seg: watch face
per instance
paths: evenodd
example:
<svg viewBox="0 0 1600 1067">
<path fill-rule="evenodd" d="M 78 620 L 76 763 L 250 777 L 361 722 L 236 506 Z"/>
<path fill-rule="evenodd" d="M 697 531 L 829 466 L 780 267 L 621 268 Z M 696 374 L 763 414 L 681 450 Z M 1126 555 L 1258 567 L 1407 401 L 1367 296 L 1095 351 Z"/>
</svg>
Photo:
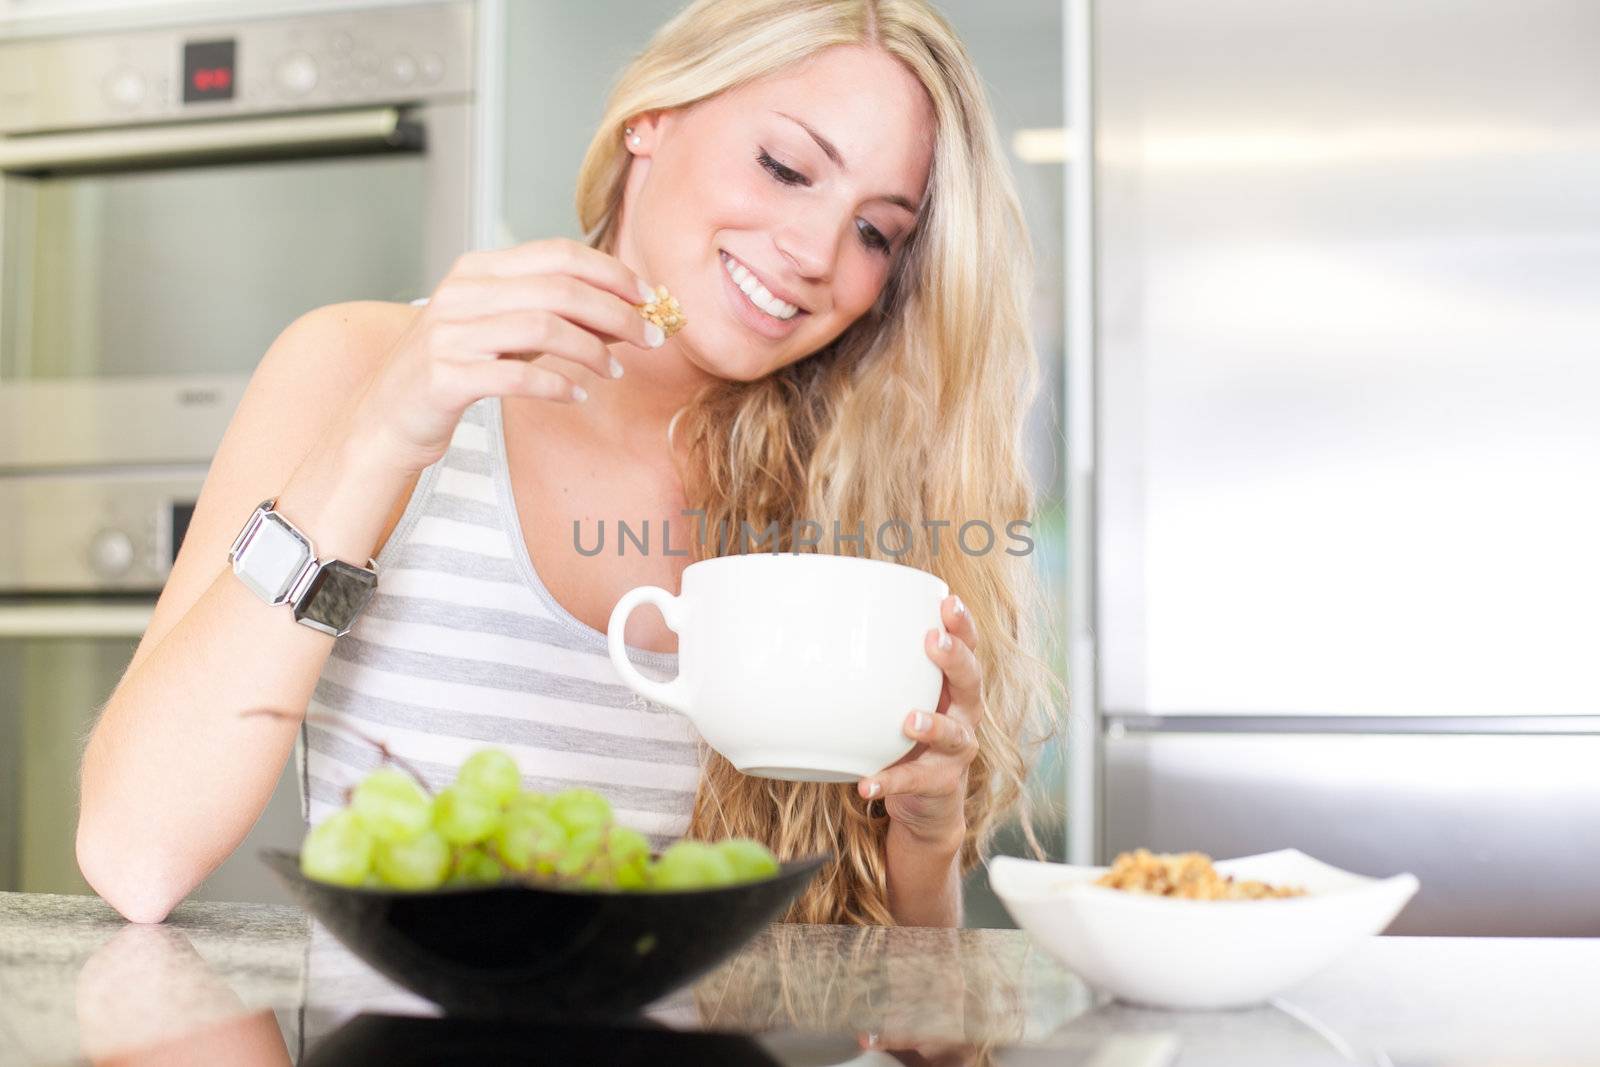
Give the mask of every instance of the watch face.
<svg viewBox="0 0 1600 1067">
<path fill-rule="evenodd" d="M 285 599 L 294 580 L 311 556 L 310 545 L 275 514 L 269 513 L 263 517 L 254 534 L 235 562 L 234 569 L 241 579 L 260 596 L 272 603 L 280 603 Z"/>
<path fill-rule="evenodd" d="M 347 630 L 370 598 L 378 582 L 375 574 L 340 560 L 332 560 L 322 566 L 294 610 L 294 617 L 326 632 L 337 635 Z"/>
</svg>

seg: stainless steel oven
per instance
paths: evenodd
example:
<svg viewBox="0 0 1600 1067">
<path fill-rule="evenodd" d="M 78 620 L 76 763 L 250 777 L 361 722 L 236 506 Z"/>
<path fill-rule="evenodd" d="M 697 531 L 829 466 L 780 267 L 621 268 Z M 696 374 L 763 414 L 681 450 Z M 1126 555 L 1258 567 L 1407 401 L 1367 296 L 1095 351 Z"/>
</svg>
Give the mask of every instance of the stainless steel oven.
<svg viewBox="0 0 1600 1067">
<path fill-rule="evenodd" d="M 476 63 L 479 8 L 469 1 L 201 21 L 0 39 L 0 890 L 84 891 L 72 854 L 77 762 L 82 738 L 131 657 L 171 565 L 214 451 L 260 356 L 286 324 L 315 306 L 358 298 L 403 301 L 425 294 L 473 242 L 475 166 L 482 154 Z M 274 899 L 247 848 L 213 877 L 201 897 Z M 299 793 L 288 773 L 256 833 L 257 841 L 294 840 L 299 828 Z"/>
</svg>

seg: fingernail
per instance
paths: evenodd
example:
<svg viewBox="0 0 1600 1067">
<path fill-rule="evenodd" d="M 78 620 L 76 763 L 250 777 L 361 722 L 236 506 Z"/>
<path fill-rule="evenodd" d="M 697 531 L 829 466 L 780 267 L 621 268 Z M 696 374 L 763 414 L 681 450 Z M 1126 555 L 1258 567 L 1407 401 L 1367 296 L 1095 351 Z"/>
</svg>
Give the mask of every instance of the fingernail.
<svg viewBox="0 0 1600 1067">
<path fill-rule="evenodd" d="M 645 331 L 647 343 L 651 348 L 657 348 L 664 344 L 665 336 L 663 329 L 658 325 L 654 323 L 648 323 Z"/>
<path fill-rule="evenodd" d="M 581 402 L 586 400 L 588 396 L 587 391 L 580 386 L 574 385 L 572 389 L 572 396 L 575 401 Z"/>
<path fill-rule="evenodd" d="M 937 643 L 939 649 L 943 651 L 948 651 L 952 646 L 952 640 L 950 636 L 947 632 L 942 632 L 939 637 Z"/>
<path fill-rule="evenodd" d="M 652 302 L 656 300 L 656 294 L 653 288 L 641 279 L 637 279 L 641 301 L 647 303 Z"/>
<path fill-rule="evenodd" d="M 958 615 L 965 614 L 967 609 L 960 597 L 956 596 L 954 603 L 954 610 Z"/>
<path fill-rule="evenodd" d="M 929 713 L 920 711 L 915 713 L 913 721 L 913 727 L 915 731 L 919 733 L 926 732 L 929 728 L 931 724 L 931 717 Z"/>
<path fill-rule="evenodd" d="M 614 356 L 610 358 L 610 373 L 613 378 L 619 378 L 623 376 L 624 372 L 624 368 Z"/>
</svg>

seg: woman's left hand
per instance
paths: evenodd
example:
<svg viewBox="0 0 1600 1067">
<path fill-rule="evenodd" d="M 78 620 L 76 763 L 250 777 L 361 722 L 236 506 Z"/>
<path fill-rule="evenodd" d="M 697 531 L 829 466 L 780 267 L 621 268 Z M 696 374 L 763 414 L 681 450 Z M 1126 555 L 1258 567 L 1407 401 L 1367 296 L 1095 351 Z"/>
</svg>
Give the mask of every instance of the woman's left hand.
<svg viewBox="0 0 1600 1067">
<path fill-rule="evenodd" d="M 891 821 L 919 841 L 948 848 L 958 847 L 965 834 L 964 806 L 968 767 L 978 752 L 977 729 L 985 714 L 981 669 L 974 653 L 979 638 L 973 619 L 957 595 L 941 602 L 941 617 L 948 635 L 949 648 L 941 648 L 939 630 L 930 630 L 925 637 L 925 651 L 945 675 L 936 712 L 910 711 L 902 730 L 918 743 L 900 760 L 857 785 L 860 795 L 867 799 L 882 797 Z"/>
</svg>

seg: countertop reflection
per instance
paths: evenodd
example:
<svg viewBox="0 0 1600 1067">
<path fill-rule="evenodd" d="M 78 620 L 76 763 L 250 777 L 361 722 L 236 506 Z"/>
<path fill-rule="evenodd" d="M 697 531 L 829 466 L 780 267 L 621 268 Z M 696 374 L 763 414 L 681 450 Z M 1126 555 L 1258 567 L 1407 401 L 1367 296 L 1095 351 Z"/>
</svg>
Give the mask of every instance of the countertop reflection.
<svg viewBox="0 0 1600 1067">
<path fill-rule="evenodd" d="M 350 1062 L 450 1063 L 537 1051 L 572 1062 L 603 1061 L 610 1067 L 661 1062 L 888 1065 L 1174 1064 L 1600 1062 L 1600 1034 L 1589 1015 L 1600 983 L 1600 940 L 1373 938 L 1324 974 L 1265 1007 L 1226 1013 L 1173 1013 L 1127 1007 L 1098 997 L 1017 931 L 774 925 L 701 981 L 658 1002 L 631 1025 L 608 1028 L 444 1020 L 434 1007 L 371 971 L 295 907 L 187 902 L 160 926 L 128 925 L 97 898 L 0 893 L 0 1065 L 69 1063 L 314 1065 Z"/>
</svg>

